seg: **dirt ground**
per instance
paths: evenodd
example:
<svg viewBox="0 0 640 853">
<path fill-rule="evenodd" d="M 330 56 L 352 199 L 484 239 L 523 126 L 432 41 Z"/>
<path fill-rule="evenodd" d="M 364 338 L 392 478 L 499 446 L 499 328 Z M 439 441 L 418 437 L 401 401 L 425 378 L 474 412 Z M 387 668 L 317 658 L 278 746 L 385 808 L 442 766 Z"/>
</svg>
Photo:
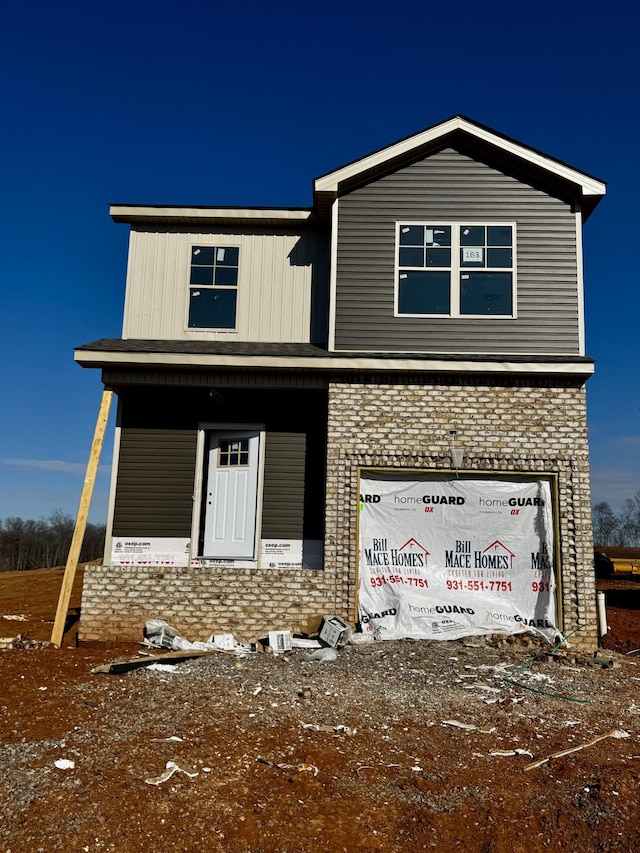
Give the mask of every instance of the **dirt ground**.
<svg viewBox="0 0 640 853">
<path fill-rule="evenodd" d="M 625 587 L 607 592 L 610 630 L 596 662 L 565 648 L 552 657 L 537 641 L 388 642 L 346 646 L 332 663 L 305 663 L 299 650 L 283 656 L 219 654 L 181 663 L 166 670 L 145 668 L 119 675 L 92 674 L 93 666 L 138 653 L 139 647 L 76 649 L 73 624 L 62 648 L 0 649 L 0 853 L 100 851 L 223 851 L 227 853 L 292 853 L 296 851 L 462 851 L 487 853 L 637 851 L 640 844 L 640 591 Z M 50 636 L 62 571 L 0 574 L 0 638 L 22 634 L 41 641 Z M 158 782 L 169 760 L 188 772 Z M 585 747 L 532 768 L 531 764 L 558 751 Z M 72 600 L 72 623 L 79 609 L 79 576 Z M 67 769 L 55 765 L 62 759 L 74 764 Z"/>
</svg>

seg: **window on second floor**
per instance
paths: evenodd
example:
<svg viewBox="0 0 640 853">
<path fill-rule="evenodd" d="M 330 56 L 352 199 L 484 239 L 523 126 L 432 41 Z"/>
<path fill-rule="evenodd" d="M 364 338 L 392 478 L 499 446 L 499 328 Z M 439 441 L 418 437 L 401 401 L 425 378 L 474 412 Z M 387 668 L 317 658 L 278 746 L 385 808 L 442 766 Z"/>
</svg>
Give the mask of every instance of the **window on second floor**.
<svg viewBox="0 0 640 853">
<path fill-rule="evenodd" d="M 239 254 L 238 247 L 193 246 L 191 252 L 188 328 L 235 329 L 236 322 Z"/>
<path fill-rule="evenodd" d="M 402 222 L 397 225 L 396 290 L 396 316 L 501 317 L 515 317 L 515 223 L 430 223 Z"/>
</svg>

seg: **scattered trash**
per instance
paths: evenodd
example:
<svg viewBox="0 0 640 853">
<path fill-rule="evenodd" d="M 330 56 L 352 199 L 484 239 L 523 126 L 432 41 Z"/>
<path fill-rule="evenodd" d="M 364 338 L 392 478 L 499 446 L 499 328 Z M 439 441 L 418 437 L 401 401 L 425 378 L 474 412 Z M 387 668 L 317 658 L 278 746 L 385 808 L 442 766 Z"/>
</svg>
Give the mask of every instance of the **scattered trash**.
<svg viewBox="0 0 640 853">
<path fill-rule="evenodd" d="M 533 755 L 530 751 L 518 748 L 510 750 L 499 750 L 489 749 L 488 754 L 492 756 L 496 756 L 507 757 L 519 755 L 526 755 L 533 758 Z"/>
<path fill-rule="evenodd" d="M 498 693 L 502 692 L 500 688 L 493 687 L 484 683 L 476 682 L 469 685 L 464 685 L 464 689 L 477 689 L 485 692 L 492 693 Z"/>
<path fill-rule="evenodd" d="M 42 649 L 50 647 L 51 643 L 48 641 L 33 640 L 26 635 L 18 634 L 16 637 L 10 637 L 0 638 L 0 648 L 10 648 L 23 650 L 32 649 Z"/>
<path fill-rule="evenodd" d="M 445 720 L 441 722 L 442 726 L 454 727 L 463 729 L 468 730 L 475 730 L 478 728 L 472 724 L 467 724 L 453 720 Z"/>
<path fill-rule="evenodd" d="M 54 763 L 55 767 L 61 770 L 70 770 L 75 769 L 75 762 L 71 760 L 67 759 L 57 759 Z"/>
<path fill-rule="evenodd" d="M 532 682 L 542 683 L 546 683 L 550 684 L 553 683 L 553 679 L 549 676 L 545 674 L 537 672 L 526 672 L 522 676 L 528 678 Z"/>
<path fill-rule="evenodd" d="M 150 743 L 162 743 L 183 742 L 183 739 L 177 736 L 171 736 L 163 738 L 155 738 L 151 739 Z"/>
<path fill-rule="evenodd" d="M 254 696 L 257 696 L 262 690 L 263 689 L 261 685 L 258 685 L 252 692 L 253 697 Z"/>
<path fill-rule="evenodd" d="M 145 779 L 145 783 L 153 785 L 159 785 L 167 781 L 176 773 L 182 773 L 190 778 L 194 778 L 199 775 L 199 772 L 194 770 L 190 771 L 180 767 L 178 764 L 171 760 L 168 760 L 166 764 L 164 772 L 159 776 Z"/>
<path fill-rule="evenodd" d="M 423 768 L 419 766 L 414 766 L 410 769 L 414 772 L 423 772 Z"/>
<path fill-rule="evenodd" d="M 177 671 L 175 665 L 171 664 L 159 663 L 153 662 L 145 668 L 152 671 L 175 673 Z"/>
<path fill-rule="evenodd" d="M 521 681 L 517 681 L 511 678 L 502 677 L 504 682 L 528 691 L 549 697 L 581 704 L 591 704 L 591 700 L 567 696 L 561 694 L 553 693 L 535 688 Z M 514 670 L 514 675 L 522 670 Z"/>
<path fill-rule="evenodd" d="M 314 776 L 317 776 L 319 772 L 319 768 L 315 765 L 306 763 L 300 763 L 296 765 L 284 763 L 275 763 L 263 758 L 259 757 L 256 760 L 260 763 L 286 772 L 288 770 L 294 770 L 297 772 L 312 772 Z"/>
<path fill-rule="evenodd" d="M 291 639 L 291 647 L 296 648 L 317 649 L 322 647 L 322 644 L 317 639 L 313 638 L 306 637 L 302 637 L 294 635 Z"/>
<path fill-rule="evenodd" d="M 28 621 L 28 617 L 23 614 L 15 614 L 9 615 L 5 614 L 1 617 L 5 620 L 12 621 Z"/>
<path fill-rule="evenodd" d="M 273 654 L 281 654 L 285 652 L 290 651 L 292 647 L 291 642 L 291 631 L 271 631 L 268 633 L 269 647 Z"/>
<path fill-rule="evenodd" d="M 231 634 L 211 635 L 206 642 L 192 642 L 180 637 L 175 629 L 163 620 L 153 619 L 147 621 L 143 632 L 146 644 L 156 648 L 163 648 L 172 651 L 190 651 L 233 652 L 237 654 L 247 654 L 256 650 L 254 645 L 239 641 Z"/>
<path fill-rule="evenodd" d="M 338 617 L 334 616 L 325 616 L 319 634 L 320 639 L 329 646 L 334 648 L 347 641 L 350 630 L 348 625 Z"/>
<path fill-rule="evenodd" d="M 634 649 L 626 653 L 627 656 L 635 654 L 639 652 L 640 652 L 640 648 L 638 649 Z"/>
<path fill-rule="evenodd" d="M 336 649 L 331 647 L 324 647 L 315 651 L 302 654 L 302 660 L 306 662 L 318 662 L 318 663 L 335 661 L 338 657 L 338 653 Z"/>
<path fill-rule="evenodd" d="M 301 728 L 310 731 L 330 733 L 333 733 L 337 735 L 345 735 L 352 736 L 356 733 L 357 729 L 346 726 L 341 724 L 333 726 L 329 725 L 322 725 L 307 723 L 301 723 Z"/>
<path fill-rule="evenodd" d="M 151 645 L 161 648 L 165 648 L 169 650 L 176 650 L 174 643 L 177 637 L 177 631 L 170 626 L 165 621 L 153 619 L 146 622 L 143 634 Z"/>
<path fill-rule="evenodd" d="M 213 635 L 206 641 L 226 651 L 234 651 L 235 647 L 235 640 L 234 635 L 230 633 L 218 635 Z"/>
<path fill-rule="evenodd" d="M 375 765 L 362 765 L 355 769 L 356 776 L 360 776 L 360 771 L 370 769 L 376 769 Z M 377 765 L 386 768 L 395 768 L 402 769 L 402 765 L 394 763 L 390 763 L 385 765 Z M 416 768 L 412 768 L 413 771 Z M 418 768 L 421 770 L 423 768 Z"/>
<path fill-rule="evenodd" d="M 523 770 L 528 771 L 539 767 L 553 759 L 563 757 L 570 754 L 592 746 L 602 740 L 609 738 L 623 739 L 631 736 L 628 732 L 614 729 L 583 744 L 553 753 L 547 757 L 536 761 L 525 766 Z"/>
<path fill-rule="evenodd" d="M 482 728 L 476 725 L 463 723 L 455 720 L 445 720 L 441 721 L 441 725 L 447 727 L 459 728 L 464 730 L 473 731 L 478 731 L 479 733 L 490 734 L 494 733 L 496 731 L 496 727 L 486 728 Z"/>
<path fill-rule="evenodd" d="M 347 641 L 349 645 L 358 645 L 371 643 L 375 642 L 376 638 L 373 632 L 352 632 Z"/>
</svg>

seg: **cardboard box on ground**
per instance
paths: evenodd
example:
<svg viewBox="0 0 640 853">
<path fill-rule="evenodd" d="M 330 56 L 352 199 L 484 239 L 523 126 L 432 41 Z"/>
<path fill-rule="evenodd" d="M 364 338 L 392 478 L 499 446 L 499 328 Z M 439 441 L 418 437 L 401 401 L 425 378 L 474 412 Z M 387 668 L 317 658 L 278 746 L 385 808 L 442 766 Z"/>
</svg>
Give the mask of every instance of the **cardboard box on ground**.
<svg viewBox="0 0 640 853">
<path fill-rule="evenodd" d="M 322 623 L 319 635 L 321 641 L 334 648 L 347 640 L 349 629 L 348 625 L 337 616 L 325 616 Z"/>
</svg>

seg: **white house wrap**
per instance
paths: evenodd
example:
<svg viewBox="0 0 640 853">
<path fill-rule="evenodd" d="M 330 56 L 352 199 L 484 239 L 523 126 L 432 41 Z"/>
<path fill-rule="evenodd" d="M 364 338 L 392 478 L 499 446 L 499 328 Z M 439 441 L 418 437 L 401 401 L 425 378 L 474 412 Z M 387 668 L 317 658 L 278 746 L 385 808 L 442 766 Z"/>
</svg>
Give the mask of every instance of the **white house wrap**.
<svg viewBox="0 0 640 853">
<path fill-rule="evenodd" d="M 531 630 L 552 641 L 558 632 L 556 617 L 553 507 L 551 481 L 548 477 L 433 474 L 366 470 L 360 477 L 360 522 L 359 617 L 364 629 L 377 631 L 382 639 L 406 638 L 449 639 L 496 632 L 510 634 Z"/>
</svg>

